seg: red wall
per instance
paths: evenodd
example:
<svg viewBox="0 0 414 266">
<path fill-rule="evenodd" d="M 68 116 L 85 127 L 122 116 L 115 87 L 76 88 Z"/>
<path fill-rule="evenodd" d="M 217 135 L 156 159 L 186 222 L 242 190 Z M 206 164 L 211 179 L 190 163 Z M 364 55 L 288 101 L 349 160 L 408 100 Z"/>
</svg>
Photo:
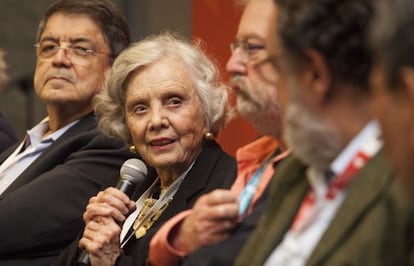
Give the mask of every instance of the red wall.
<svg viewBox="0 0 414 266">
<path fill-rule="evenodd" d="M 229 43 L 233 40 L 236 33 L 242 8 L 236 4 L 237 0 L 192 0 L 192 33 L 193 37 L 200 38 L 205 41 L 207 52 L 216 59 L 220 65 L 224 79 L 228 81 L 228 74 L 224 71 L 226 62 L 230 55 Z M 237 116 L 220 134 L 218 141 L 227 152 L 234 155 L 237 148 L 251 141 L 257 137 L 257 133 L 252 126 Z M 234 97 L 232 97 L 231 104 L 234 104 Z"/>
</svg>

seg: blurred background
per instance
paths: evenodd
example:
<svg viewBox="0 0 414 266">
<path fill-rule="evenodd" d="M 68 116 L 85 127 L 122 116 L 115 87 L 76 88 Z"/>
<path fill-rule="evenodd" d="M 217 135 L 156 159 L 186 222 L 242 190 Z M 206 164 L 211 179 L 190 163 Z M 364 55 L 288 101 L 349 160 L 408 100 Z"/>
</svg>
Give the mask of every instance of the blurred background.
<svg viewBox="0 0 414 266">
<path fill-rule="evenodd" d="M 118 3 L 130 26 L 132 41 L 136 41 L 150 34 L 155 34 L 165 30 L 175 31 L 190 38 L 198 38 L 203 40 L 206 52 L 217 60 L 221 68 L 224 79 L 228 81 L 228 76 L 224 70 L 225 64 L 230 54 L 229 45 L 237 31 L 237 26 L 241 11 L 241 7 L 237 5 L 235 0 L 113 0 Z M 20 138 L 24 137 L 25 132 L 43 118 L 46 114 L 44 105 L 38 101 L 34 93 L 32 82 L 35 63 L 35 51 L 34 46 L 38 23 L 44 11 L 55 0 L 0 0 L 0 47 L 6 51 L 5 59 L 8 65 L 9 83 L 0 96 L 0 111 L 17 132 Z M 249 142 L 258 136 L 253 128 L 240 118 L 236 118 L 219 136 L 219 141 L 226 151 L 234 155 L 236 148 Z"/>
</svg>

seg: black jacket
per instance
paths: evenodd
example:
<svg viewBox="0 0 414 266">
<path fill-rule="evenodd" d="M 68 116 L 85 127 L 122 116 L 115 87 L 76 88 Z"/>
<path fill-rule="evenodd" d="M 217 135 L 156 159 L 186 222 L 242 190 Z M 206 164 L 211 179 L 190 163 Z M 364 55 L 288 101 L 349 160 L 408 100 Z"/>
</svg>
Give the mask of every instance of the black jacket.
<svg viewBox="0 0 414 266">
<path fill-rule="evenodd" d="M 94 114 L 89 114 L 62 135 L 17 178 L 0 197 L 0 266 L 50 265 L 65 248 L 75 240 L 84 226 L 82 216 L 89 199 L 104 187 L 114 184 L 118 180 L 119 170 L 123 162 L 133 156 L 122 142 L 105 137 L 95 129 L 97 122 Z M 0 162 L 3 162 L 16 147 L 15 145 L 0 155 Z"/>
</svg>

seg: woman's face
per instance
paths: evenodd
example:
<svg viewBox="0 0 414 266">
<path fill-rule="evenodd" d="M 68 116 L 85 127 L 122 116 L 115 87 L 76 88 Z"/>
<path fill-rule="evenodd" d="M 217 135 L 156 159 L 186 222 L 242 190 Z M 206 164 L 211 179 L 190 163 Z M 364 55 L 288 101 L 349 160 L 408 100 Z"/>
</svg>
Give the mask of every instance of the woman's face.
<svg viewBox="0 0 414 266">
<path fill-rule="evenodd" d="M 187 72 L 183 65 L 175 58 L 167 57 L 133 73 L 128 80 L 126 94 L 126 104 L 127 124 L 137 151 L 148 164 L 159 170 L 170 170 L 181 173 L 191 164 L 201 149 L 203 136 L 207 130 L 199 98 Z"/>
</svg>

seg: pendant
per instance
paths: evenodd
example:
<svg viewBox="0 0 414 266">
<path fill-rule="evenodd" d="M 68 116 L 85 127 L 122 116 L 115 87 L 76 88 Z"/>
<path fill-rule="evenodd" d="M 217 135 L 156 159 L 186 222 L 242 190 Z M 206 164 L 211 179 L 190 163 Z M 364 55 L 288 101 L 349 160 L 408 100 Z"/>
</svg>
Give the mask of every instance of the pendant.
<svg viewBox="0 0 414 266">
<path fill-rule="evenodd" d="M 133 225 L 133 228 L 135 232 L 135 236 L 137 240 L 143 237 L 155 222 L 156 222 L 163 212 L 168 205 L 171 200 L 172 199 L 168 199 L 158 210 L 153 210 L 156 212 L 150 217 L 148 217 L 148 219 L 144 221 L 144 218 L 149 211 L 155 204 L 158 201 L 155 199 L 149 198 L 144 201 L 144 205 L 141 210 L 138 216 Z"/>
<path fill-rule="evenodd" d="M 139 227 L 141 228 L 137 228 L 139 229 L 135 231 L 135 233 L 136 239 L 140 239 L 141 238 L 145 235 L 147 231 L 145 227 L 143 226 Z"/>
</svg>

